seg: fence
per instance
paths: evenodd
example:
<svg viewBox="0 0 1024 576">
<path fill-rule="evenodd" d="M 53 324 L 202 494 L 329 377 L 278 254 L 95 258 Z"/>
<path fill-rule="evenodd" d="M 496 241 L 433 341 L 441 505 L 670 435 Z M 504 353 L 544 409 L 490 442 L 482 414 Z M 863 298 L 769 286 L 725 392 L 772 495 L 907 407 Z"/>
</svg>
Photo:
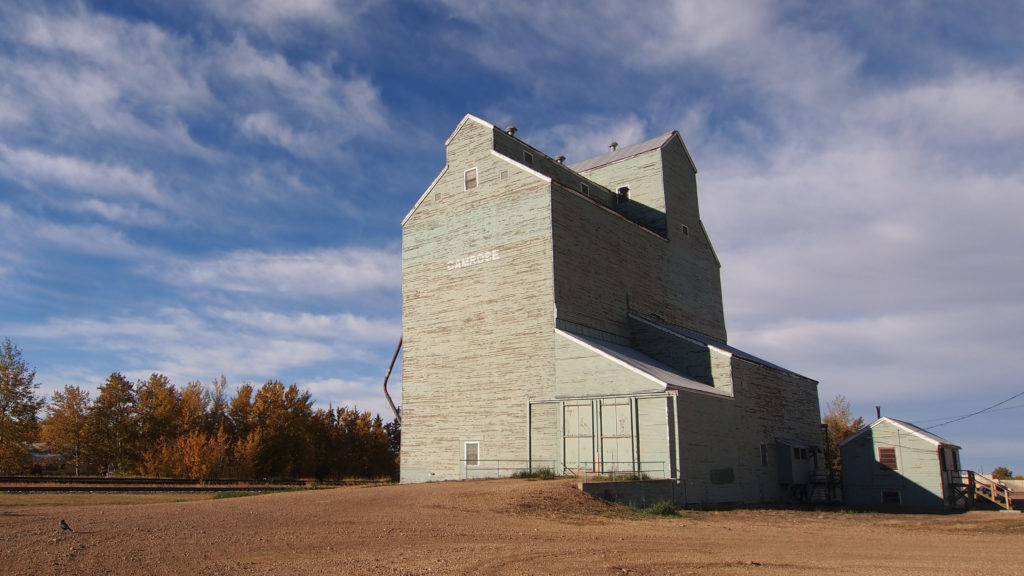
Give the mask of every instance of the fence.
<svg viewBox="0 0 1024 576">
<path fill-rule="evenodd" d="M 618 462 L 612 461 L 602 461 L 600 462 L 581 462 L 578 469 L 567 469 L 568 472 L 578 476 L 582 476 L 584 482 L 605 481 L 628 481 L 659 480 L 668 479 L 665 461 L 651 461 L 647 462 L 625 461 Z"/>
<path fill-rule="evenodd" d="M 466 459 L 460 460 L 463 479 L 486 478 L 492 478 L 512 475 L 518 473 L 537 472 L 545 468 L 559 474 L 555 461 L 549 461 L 506 459 L 475 460 L 475 464 L 470 464 Z"/>
</svg>

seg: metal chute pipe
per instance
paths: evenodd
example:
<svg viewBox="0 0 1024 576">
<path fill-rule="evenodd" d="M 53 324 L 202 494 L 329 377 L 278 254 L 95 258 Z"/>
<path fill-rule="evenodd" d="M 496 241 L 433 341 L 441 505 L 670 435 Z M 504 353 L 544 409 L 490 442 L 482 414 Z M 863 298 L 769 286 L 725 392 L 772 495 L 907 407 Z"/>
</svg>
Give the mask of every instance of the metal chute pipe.
<svg viewBox="0 0 1024 576">
<path fill-rule="evenodd" d="M 402 338 L 401 336 L 384 378 L 383 387 L 384 394 L 394 414 L 396 422 L 401 426 L 401 418 L 400 414 L 387 390 L 387 384 L 392 371 L 402 346 Z"/>
</svg>

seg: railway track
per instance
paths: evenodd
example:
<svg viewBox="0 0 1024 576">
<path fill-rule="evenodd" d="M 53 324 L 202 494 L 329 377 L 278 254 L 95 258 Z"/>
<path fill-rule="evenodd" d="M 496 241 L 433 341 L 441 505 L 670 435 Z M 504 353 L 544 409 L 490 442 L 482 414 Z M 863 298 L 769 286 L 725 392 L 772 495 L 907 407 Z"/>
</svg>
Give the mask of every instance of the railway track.
<svg viewBox="0 0 1024 576">
<path fill-rule="evenodd" d="M 300 488 L 315 489 L 370 484 L 375 482 L 364 480 L 321 481 L 302 481 L 244 482 L 221 480 L 204 481 L 187 479 L 101 477 L 57 477 L 20 476 L 16 477 L 0 477 L 0 491 L 11 493 L 54 492 L 204 492 L 245 491 L 260 492 L 293 490 Z"/>
</svg>

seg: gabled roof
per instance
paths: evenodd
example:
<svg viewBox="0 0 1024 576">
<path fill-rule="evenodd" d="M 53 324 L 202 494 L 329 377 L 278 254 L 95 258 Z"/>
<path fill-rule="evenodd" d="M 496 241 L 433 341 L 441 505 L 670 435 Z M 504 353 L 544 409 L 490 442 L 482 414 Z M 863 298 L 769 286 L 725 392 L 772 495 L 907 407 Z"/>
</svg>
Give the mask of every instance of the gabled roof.
<svg viewBox="0 0 1024 576">
<path fill-rule="evenodd" d="M 839 445 L 841 447 L 878 426 L 884 423 L 890 424 L 931 444 L 937 447 L 942 446 L 946 446 L 959 449 L 959 446 L 945 439 L 907 422 L 902 421 L 887 417 L 882 417 L 843 440 Z"/>
<path fill-rule="evenodd" d="M 685 152 L 693 170 L 697 171 L 695 164 L 680 136 L 678 131 L 671 131 L 642 142 L 630 145 L 568 165 L 569 168 L 577 172 L 582 172 L 638 155 L 653 150 L 662 148 L 674 139 L 678 139 Z"/>
<path fill-rule="evenodd" d="M 815 381 L 802 375 L 772 363 L 715 339 L 705 335 L 643 316 L 635 312 L 629 312 L 629 316 L 633 319 L 643 322 L 677 337 L 682 338 L 701 345 L 712 347 L 736 357 L 750 362 L 774 369 L 808 380 Z"/>
<path fill-rule="evenodd" d="M 655 360 L 632 348 L 591 337 L 570 333 L 560 329 L 556 329 L 556 333 L 584 347 L 594 351 L 608 359 L 644 377 L 658 385 L 663 389 L 681 390 L 723 397 L 731 398 L 732 394 L 720 390 L 712 386 L 689 378 L 670 367 Z"/>
</svg>

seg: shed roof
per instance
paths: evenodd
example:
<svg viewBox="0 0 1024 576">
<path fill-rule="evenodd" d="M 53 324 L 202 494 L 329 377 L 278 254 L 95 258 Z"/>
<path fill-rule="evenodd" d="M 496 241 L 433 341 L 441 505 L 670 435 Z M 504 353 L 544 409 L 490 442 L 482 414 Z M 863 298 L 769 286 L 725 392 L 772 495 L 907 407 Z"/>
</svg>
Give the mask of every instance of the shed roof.
<svg viewBox="0 0 1024 576">
<path fill-rule="evenodd" d="M 659 385 L 664 389 L 671 389 L 702 393 L 715 396 L 732 397 L 732 395 L 707 384 L 694 380 L 630 347 L 587 336 L 556 329 L 556 333 L 609 359 L 635 372 Z"/>
<path fill-rule="evenodd" d="M 901 429 L 937 447 L 944 446 L 960 449 L 960 446 L 917 426 L 907 422 L 887 417 L 882 417 L 843 440 L 839 445 L 841 447 L 878 426 L 886 423 Z"/>
<path fill-rule="evenodd" d="M 660 321 L 641 315 L 635 312 L 630 312 L 629 317 L 646 323 L 675 336 L 706 346 L 710 346 L 728 353 L 738 358 L 809 380 L 814 380 L 802 375 L 772 363 L 715 339 L 705 335 Z"/>
</svg>

